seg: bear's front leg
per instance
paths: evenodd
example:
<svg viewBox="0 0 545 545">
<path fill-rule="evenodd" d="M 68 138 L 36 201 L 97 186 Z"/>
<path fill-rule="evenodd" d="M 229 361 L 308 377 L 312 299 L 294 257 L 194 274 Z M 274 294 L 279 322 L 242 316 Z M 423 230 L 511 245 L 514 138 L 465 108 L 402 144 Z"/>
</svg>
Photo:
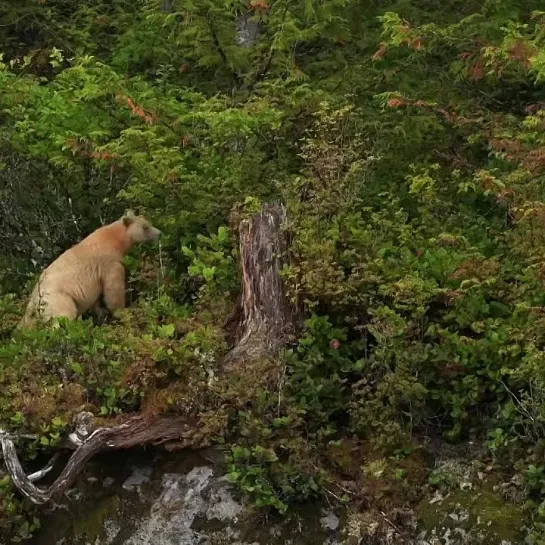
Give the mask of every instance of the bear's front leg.
<svg viewBox="0 0 545 545">
<path fill-rule="evenodd" d="M 115 316 L 118 317 L 118 311 L 125 308 L 125 270 L 122 264 L 116 261 L 106 272 L 103 279 L 103 297 L 106 308 Z"/>
<path fill-rule="evenodd" d="M 99 298 L 92 308 L 92 312 L 94 316 L 95 320 L 98 325 L 103 325 L 105 322 L 109 313 L 107 308 L 103 305 L 102 298 Z"/>
</svg>

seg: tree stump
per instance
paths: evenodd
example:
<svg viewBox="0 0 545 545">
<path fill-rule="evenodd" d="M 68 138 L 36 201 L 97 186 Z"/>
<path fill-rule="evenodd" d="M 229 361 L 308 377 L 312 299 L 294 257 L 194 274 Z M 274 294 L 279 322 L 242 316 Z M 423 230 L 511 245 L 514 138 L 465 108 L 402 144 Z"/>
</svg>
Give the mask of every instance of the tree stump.
<svg viewBox="0 0 545 545">
<path fill-rule="evenodd" d="M 293 312 L 287 300 L 281 275 L 282 259 L 288 247 L 283 229 L 286 219 L 286 212 L 283 205 L 275 203 L 264 206 L 261 212 L 250 219 L 241 222 L 239 232 L 240 259 L 242 272 L 242 289 L 238 322 L 235 331 L 235 346 L 227 355 L 223 363 L 227 370 L 232 370 L 233 366 L 249 361 L 255 361 L 263 357 L 274 357 L 279 348 L 283 346 L 293 330 Z"/>
</svg>

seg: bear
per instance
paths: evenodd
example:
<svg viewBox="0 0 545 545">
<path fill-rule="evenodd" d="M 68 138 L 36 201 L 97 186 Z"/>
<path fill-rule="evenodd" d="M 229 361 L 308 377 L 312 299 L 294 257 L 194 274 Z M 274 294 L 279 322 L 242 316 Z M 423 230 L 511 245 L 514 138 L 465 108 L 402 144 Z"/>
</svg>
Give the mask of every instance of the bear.
<svg viewBox="0 0 545 545">
<path fill-rule="evenodd" d="M 77 318 L 90 310 L 103 315 L 102 301 L 109 312 L 115 315 L 116 311 L 125 307 L 125 269 L 122 263 L 123 256 L 137 243 L 151 242 L 159 239 L 161 231 L 155 227 L 145 218 L 128 211 L 123 217 L 112 223 L 99 228 L 84 239 L 64 252 L 42 272 L 32 292 L 24 315 L 18 328 L 32 328 L 38 321 L 46 322 L 55 317 Z"/>
</svg>

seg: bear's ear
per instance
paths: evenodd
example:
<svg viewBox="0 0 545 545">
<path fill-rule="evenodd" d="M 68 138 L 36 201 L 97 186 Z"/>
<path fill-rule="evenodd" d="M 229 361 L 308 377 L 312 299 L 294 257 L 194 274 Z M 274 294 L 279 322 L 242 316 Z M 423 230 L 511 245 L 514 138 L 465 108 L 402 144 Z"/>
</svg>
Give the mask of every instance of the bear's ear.
<svg viewBox="0 0 545 545">
<path fill-rule="evenodd" d="M 122 219 L 122 221 L 125 227 L 129 227 L 134 221 L 136 216 L 132 210 L 128 210 L 125 214 Z"/>
</svg>

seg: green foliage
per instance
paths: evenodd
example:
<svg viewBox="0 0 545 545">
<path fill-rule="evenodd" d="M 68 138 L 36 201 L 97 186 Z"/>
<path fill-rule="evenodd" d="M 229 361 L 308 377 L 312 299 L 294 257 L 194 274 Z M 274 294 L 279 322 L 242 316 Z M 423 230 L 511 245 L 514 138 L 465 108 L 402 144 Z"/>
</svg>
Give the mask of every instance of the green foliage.
<svg viewBox="0 0 545 545">
<path fill-rule="evenodd" d="M 254 503 L 284 512 L 291 503 L 331 490 L 347 471 L 356 485 L 367 478 L 410 495 L 412 470 L 388 457 L 426 435 L 449 442 L 479 440 L 499 465 L 515 458 L 539 505 L 543 498 L 545 297 L 545 196 L 544 15 L 539 1 L 437 2 L 276 1 L 144 0 L 130 2 L 0 1 L 2 52 L 0 71 L 0 423 L 7 429 L 33 433 L 37 439 L 20 446 L 29 458 L 55 446 L 81 406 L 105 418 L 135 411 L 216 415 L 207 433 L 227 443 L 231 479 Z M 290 246 L 283 274 L 291 301 L 306 320 L 297 342 L 284 352 L 265 386 L 249 371 L 242 396 L 219 377 L 218 361 L 227 349 L 222 327 L 238 294 L 236 225 L 271 199 L 281 199 L 288 209 Z M 130 310 L 100 328 L 87 319 L 33 332 L 14 332 L 24 297 L 37 273 L 63 250 L 104 222 L 114 220 L 129 206 L 149 216 L 165 234 L 160 248 L 139 248 L 126 257 Z M 31 532 L 34 522 L 21 523 L 26 507 L 7 484 L 1 491 L 0 526 L 17 540 Z M 365 444 L 381 451 L 362 469 L 357 457 Z M 430 486 L 447 488 L 453 484 L 439 471 L 427 476 Z M 244 38 L 244 16 L 261 29 L 253 41 Z M 529 542 L 539 543 L 538 525 Z"/>
<path fill-rule="evenodd" d="M 198 246 L 194 251 L 186 246 L 182 246 L 182 252 L 191 262 L 188 268 L 189 277 L 202 279 L 210 292 L 231 292 L 236 291 L 237 287 L 236 278 L 236 268 L 232 253 L 230 246 L 230 237 L 228 229 L 224 226 L 219 226 L 217 234 L 213 234 L 209 237 L 201 235 L 197 235 Z"/>
<path fill-rule="evenodd" d="M 245 493 L 251 497 L 256 506 L 261 507 L 275 507 L 279 512 L 284 513 L 287 509 L 289 505 L 279 499 L 275 491 L 268 478 L 266 466 L 278 461 L 278 458 L 273 450 L 258 445 L 250 449 L 238 446 L 233 447 L 230 457 L 230 471 L 227 476 L 230 482 L 235 484 Z"/>
<path fill-rule="evenodd" d="M 0 507 L 2 515 L 2 522 L 0 529 L 8 535 L 12 543 L 19 543 L 31 538 L 36 531 L 40 528 L 40 522 L 36 515 L 36 509 L 23 502 L 17 494 L 11 482 L 10 476 L 5 475 L 0 480 Z"/>
<path fill-rule="evenodd" d="M 259 411 L 248 411 L 240 412 L 237 430 L 238 439 L 227 456 L 229 470 L 228 477 L 231 482 L 237 485 L 249 500 L 257 506 L 274 508 L 281 513 L 285 513 L 290 503 L 307 499 L 318 494 L 326 476 L 315 464 L 316 458 L 316 443 L 304 439 L 301 435 L 304 425 L 304 412 L 286 399 L 287 414 L 274 417 L 272 413 L 273 399 L 265 394 Z"/>
</svg>

